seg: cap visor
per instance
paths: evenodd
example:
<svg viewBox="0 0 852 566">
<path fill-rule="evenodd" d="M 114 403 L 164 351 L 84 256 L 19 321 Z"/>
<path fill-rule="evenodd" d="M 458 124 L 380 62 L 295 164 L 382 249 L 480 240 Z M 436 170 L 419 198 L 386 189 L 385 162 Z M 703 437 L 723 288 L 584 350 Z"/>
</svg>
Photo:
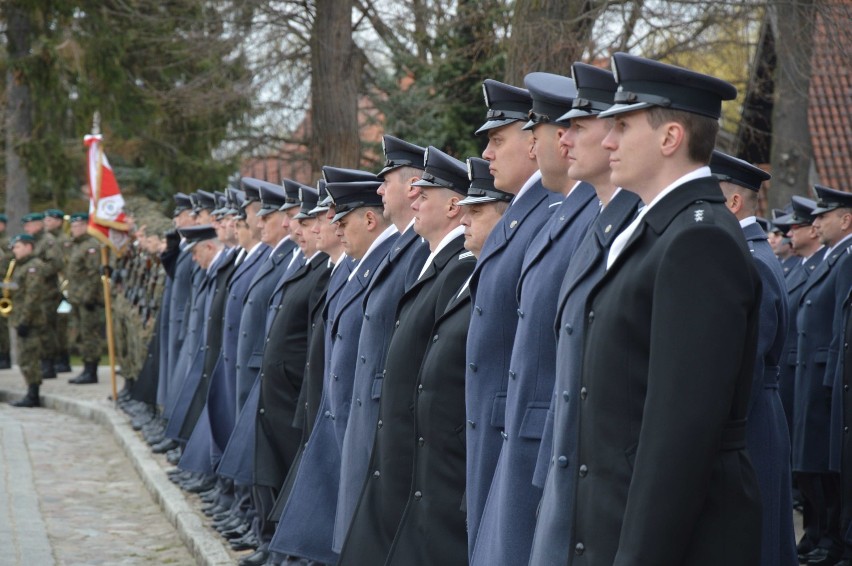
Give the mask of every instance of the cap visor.
<svg viewBox="0 0 852 566">
<path fill-rule="evenodd" d="M 519 120 L 515 119 L 505 119 L 501 120 L 490 120 L 483 124 L 480 128 L 475 131 L 475 135 L 481 135 L 489 130 L 502 127 L 510 124 Z"/>
<path fill-rule="evenodd" d="M 299 207 L 301 206 L 300 203 L 285 203 L 276 210 L 280 211 L 284 211 L 288 210 L 292 208 Z"/>
<path fill-rule="evenodd" d="M 598 115 L 598 112 L 592 111 L 592 112 L 580 109 L 573 109 L 560 116 L 557 120 L 557 122 L 565 122 L 569 121 L 574 118 L 579 118 L 594 117 Z"/>
<path fill-rule="evenodd" d="M 278 211 L 280 209 L 268 209 L 262 208 L 256 213 L 256 217 L 264 217 L 270 214 Z"/>
<path fill-rule="evenodd" d="M 330 207 L 324 206 L 317 206 L 309 211 L 308 214 L 312 216 L 316 216 L 317 215 L 328 211 Z"/>
<path fill-rule="evenodd" d="M 528 131 L 533 129 L 537 124 L 537 123 L 531 120 L 522 126 L 522 130 L 526 130 Z"/>
<path fill-rule="evenodd" d="M 826 213 L 836 209 L 837 207 L 824 208 L 822 207 L 818 207 L 813 210 L 811 214 L 815 217 Z"/>
<path fill-rule="evenodd" d="M 618 114 L 636 111 L 652 107 L 653 104 L 645 102 L 640 102 L 635 104 L 616 104 L 604 111 L 598 114 L 598 118 L 606 118 Z"/>
<path fill-rule="evenodd" d="M 300 212 L 293 217 L 295 219 L 308 219 L 315 218 L 316 216 L 313 212 L 313 210 L 306 212 Z"/>
<path fill-rule="evenodd" d="M 459 205 L 469 205 L 494 202 L 498 200 L 492 197 L 485 196 L 475 197 L 469 196 L 456 203 Z"/>
<path fill-rule="evenodd" d="M 184 247 L 184 251 L 188 251 L 192 249 L 195 245 L 199 243 L 198 239 L 194 241 L 188 242 L 186 246 Z"/>
<path fill-rule="evenodd" d="M 431 188 L 449 188 L 442 185 L 421 179 L 411 184 L 411 186 Z"/>
<path fill-rule="evenodd" d="M 331 222 L 333 223 L 337 222 L 348 214 L 354 210 L 353 208 L 352 210 L 348 210 L 341 212 L 336 213 L 332 219 Z"/>
</svg>

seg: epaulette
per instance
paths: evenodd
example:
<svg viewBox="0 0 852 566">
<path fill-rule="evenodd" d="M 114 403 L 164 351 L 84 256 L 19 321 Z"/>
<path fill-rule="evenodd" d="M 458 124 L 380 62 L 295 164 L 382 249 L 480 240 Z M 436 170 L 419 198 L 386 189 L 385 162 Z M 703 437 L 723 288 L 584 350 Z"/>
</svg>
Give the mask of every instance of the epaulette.
<svg viewBox="0 0 852 566">
<path fill-rule="evenodd" d="M 458 256 L 459 261 L 460 260 L 465 259 L 471 257 L 473 257 L 473 253 L 469 251 L 466 251 Z"/>
</svg>

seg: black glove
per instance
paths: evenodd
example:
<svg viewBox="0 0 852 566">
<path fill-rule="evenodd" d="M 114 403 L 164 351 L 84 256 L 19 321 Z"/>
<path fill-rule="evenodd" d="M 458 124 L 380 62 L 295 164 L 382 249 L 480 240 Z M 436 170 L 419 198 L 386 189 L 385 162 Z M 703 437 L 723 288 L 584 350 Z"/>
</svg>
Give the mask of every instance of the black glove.
<svg viewBox="0 0 852 566">
<path fill-rule="evenodd" d="M 21 338 L 25 338 L 29 336 L 29 328 L 27 325 L 23 324 L 19 324 L 16 328 L 17 335 Z"/>
<path fill-rule="evenodd" d="M 85 310 L 90 311 L 90 312 L 95 310 L 98 304 L 91 302 L 88 303 L 84 303 L 83 308 L 84 306 Z"/>
<path fill-rule="evenodd" d="M 174 251 L 178 249 L 180 241 L 180 236 L 177 230 L 172 230 L 166 231 L 165 235 L 166 243 L 166 247 L 167 251 Z"/>
</svg>

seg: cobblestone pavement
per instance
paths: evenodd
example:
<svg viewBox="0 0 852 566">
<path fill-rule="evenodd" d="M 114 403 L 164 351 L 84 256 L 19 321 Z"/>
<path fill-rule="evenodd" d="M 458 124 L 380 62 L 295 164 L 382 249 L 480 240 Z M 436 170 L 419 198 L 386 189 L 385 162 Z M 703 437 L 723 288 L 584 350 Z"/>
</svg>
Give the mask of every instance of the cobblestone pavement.
<svg viewBox="0 0 852 566">
<path fill-rule="evenodd" d="M 0 431 L 3 451 L 0 461 L 4 489 L 0 493 L 0 546 L 15 552 L 2 551 L 0 564 L 45 565 L 75 565 L 195 564 L 193 558 L 145 487 L 124 453 L 107 430 L 91 421 L 49 410 L 16 409 L 4 404 L 0 408 Z"/>
</svg>

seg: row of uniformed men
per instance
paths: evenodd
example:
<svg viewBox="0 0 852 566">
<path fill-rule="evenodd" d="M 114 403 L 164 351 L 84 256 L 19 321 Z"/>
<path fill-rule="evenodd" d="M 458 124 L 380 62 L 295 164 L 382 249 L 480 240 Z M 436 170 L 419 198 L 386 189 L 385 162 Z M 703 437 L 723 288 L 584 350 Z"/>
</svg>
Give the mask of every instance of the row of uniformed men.
<svg viewBox="0 0 852 566">
<path fill-rule="evenodd" d="M 83 372 L 68 382 L 76 384 L 97 383 L 97 366 L 103 350 L 103 293 L 100 278 L 101 262 L 100 243 L 87 232 L 88 216 L 85 212 L 70 215 L 70 237 L 63 232 L 64 213 L 57 209 L 49 209 L 43 213 L 29 213 L 22 218 L 24 232 L 12 237 L 5 248 L 12 251 L 2 255 L 2 271 L 11 280 L 3 283 L 9 291 L 12 309 L 8 316 L 9 324 L 0 325 L 5 329 L 14 328 L 17 334 L 18 362 L 28 388 L 27 395 L 12 405 L 28 407 L 39 406 L 39 388 L 43 379 L 56 378 L 57 372 L 71 372 L 67 332 L 67 316 L 58 314 L 57 310 L 64 297 L 72 307 L 71 312 L 76 330 L 76 345 L 84 364 Z"/>
<path fill-rule="evenodd" d="M 385 135 L 386 166 L 377 174 L 325 166 L 318 190 L 286 179 L 282 186 L 244 178 L 244 192 L 229 189 L 225 204 L 199 190 L 194 221 L 188 196 L 178 195 L 175 219 L 181 235 L 162 256 L 169 278 L 159 320 L 159 401 L 165 410 L 157 451 L 170 450 L 178 465 L 171 478 L 189 491 L 202 493 L 215 526 L 238 549 L 254 549 L 240 564 L 787 564 L 796 561 L 790 498 L 790 442 L 776 385 L 788 318 L 783 274 L 755 217 L 758 188 L 769 176 L 753 166 L 713 150 L 722 100 L 734 99 L 735 88 L 713 77 L 624 54 L 614 55 L 612 72 L 575 62 L 572 78 L 532 72 L 523 89 L 486 79 L 487 122 L 476 132 L 489 138 L 483 157 L 464 164 L 441 152 Z M 824 218 L 848 211 L 848 195 L 819 187 Z"/>
</svg>

